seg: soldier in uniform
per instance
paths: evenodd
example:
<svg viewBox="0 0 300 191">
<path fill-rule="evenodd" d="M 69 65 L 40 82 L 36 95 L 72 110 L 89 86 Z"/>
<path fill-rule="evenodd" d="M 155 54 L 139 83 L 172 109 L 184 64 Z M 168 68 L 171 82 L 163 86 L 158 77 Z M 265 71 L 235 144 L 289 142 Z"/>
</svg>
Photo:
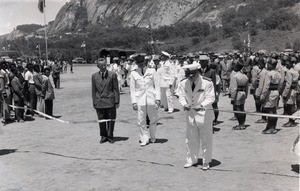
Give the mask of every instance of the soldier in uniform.
<svg viewBox="0 0 300 191">
<path fill-rule="evenodd" d="M 148 144 L 150 139 L 150 143 L 154 143 L 156 139 L 155 134 L 157 124 L 158 116 L 158 108 L 160 104 L 160 92 L 159 81 L 156 70 L 153 68 L 146 68 L 146 62 L 144 56 L 138 55 L 135 59 L 138 66 L 136 69 L 131 72 L 130 83 L 130 91 L 132 104 L 134 110 L 138 111 L 138 125 L 140 129 L 140 139 L 141 143 L 140 146 L 144 146 Z M 147 115 L 149 118 L 149 129 L 147 128 L 146 119 Z"/>
<path fill-rule="evenodd" d="M 293 57 L 291 60 L 287 60 L 285 63 L 287 69 L 285 77 L 285 86 L 282 95 L 283 100 L 285 109 L 287 115 L 292 115 L 296 110 L 296 102 L 297 90 L 299 89 L 298 84 L 299 75 L 298 71 L 295 70 L 293 65 L 296 64 L 296 58 Z M 297 126 L 294 119 L 290 118 L 288 122 L 284 124 L 283 123 L 283 127 L 292 127 Z"/>
<path fill-rule="evenodd" d="M 266 113 L 273 114 L 277 114 L 277 104 L 279 97 L 279 87 L 281 79 L 281 77 L 280 73 L 276 70 L 277 60 L 273 59 L 270 59 L 267 64 L 267 68 L 268 72 L 265 77 L 261 95 L 260 94 L 260 99 L 264 108 L 266 112 Z M 277 132 L 276 127 L 278 118 L 274 117 L 268 117 L 267 119 L 267 123 L 266 128 L 261 132 L 264 134 L 274 134 Z"/>
<path fill-rule="evenodd" d="M 264 84 L 265 78 L 268 72 L 266 68 L 265 67 L 265 60 L 262 58 L 260 58 L 258 59 L 259 67 L 262 70 L 259 72 L 258 79 L 258 86 L 255 92 L 254 91 L 255 100 L 255 104 L 256 102 L 259 108 L 260 106 L 260 112 L 265 113 L 267 113 L 262 105 L 260 97 L 261 97 L 262 91 Z M 267 123 L 267 118 L 265 116 L 261 116 L 263 117 L 254 123 Z"/>
<path fill-rule="evenodd" d="M 200 75 L 198 70 L 199 64 L 191 64 L 183 66 L 186 71 L 187 79 L 182 80 L 179 84 L 178 90 L 179 102 L 183 107 L 186 112 L 186 121 L 187 125 L 186 136 L 187 158 L 187 163 L 184 165 L 185 169 L 198 164 L 198 159 L 200 144 L 201 143 L 203 155 L 203 165 L 202 169 L 205 170 L 210 169 L 209 164 L 212 158 L 212 125 L 214 117 L 214 114 L 212 109 L 212 105 L 215 99 L 215 95 L 214 88 L 213 84 L 209 78 L 203 77 Z"/>
<path fill-rule="evenodd" d="M 294 65 L 294 69 L 298 72 L 299 76 L 298 81 L 298 87 L 296 101 L 297 109 L 300 110 L 300 55 L 298 55 L 297 60 L 297 62 L 295 66 Z"/>
<path fill-rule="evenodd" d="M 161 67 L 159 70 L 160 83 L 161 95 L 161 103 L 164 108 L 165 111 L 168 111 L 168 113 L 173 113 L 174 109 L 173 102 L 174 80 L 175 80 L 176 70 L 174 64 L 170 59 L 171 55 L 169 53 L 162 51 L 161 60 Z"/>
<path fill-rule="evenodd" d="M 248 93 L 248 77 L 241 70 L 243 69 L 243 65 L 239 62 L 235 64 L 234 71 L 236 72 L 233 76 L 233 78 L 231 82 L 231 93 L 230 91 L 231 97 L 231 102 L 233 105 L 234 111 L 245 111 L 244 106 Z M 239 125 L 233 127 L 234 130 L 242 130 L 246 128 L 245 124 L 246 114 L 243 114 L 235 113 L 235 115 L 238 121 Z"/>
</svg>

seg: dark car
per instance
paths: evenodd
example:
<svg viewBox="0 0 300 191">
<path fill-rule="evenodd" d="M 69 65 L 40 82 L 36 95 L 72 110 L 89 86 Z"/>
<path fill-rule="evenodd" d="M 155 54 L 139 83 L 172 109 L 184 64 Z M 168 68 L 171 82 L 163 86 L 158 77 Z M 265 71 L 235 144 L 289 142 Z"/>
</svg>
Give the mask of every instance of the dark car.
<svg viewBox="0 0 300 191">
<path fill-rule="evenodd" d="M 79 57 L 74 59 L 73 58 L 72 63 L 79 64 L 86 64 L 86 62 L 83 58 Z"/>
</svg>

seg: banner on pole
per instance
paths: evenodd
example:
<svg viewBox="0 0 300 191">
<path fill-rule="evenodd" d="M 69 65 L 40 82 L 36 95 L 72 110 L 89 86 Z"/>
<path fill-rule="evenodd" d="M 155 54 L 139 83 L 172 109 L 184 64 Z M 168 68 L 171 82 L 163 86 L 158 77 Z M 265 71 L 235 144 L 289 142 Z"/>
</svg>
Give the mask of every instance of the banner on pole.
<svg viewBox="0 0 300 191">
<path fill-rule="evenodd" d="M 44 11 L 45 4 L 45 0 L 38 0 L 38 8 L 41 13 L 45 12 Z"/>
</svg>

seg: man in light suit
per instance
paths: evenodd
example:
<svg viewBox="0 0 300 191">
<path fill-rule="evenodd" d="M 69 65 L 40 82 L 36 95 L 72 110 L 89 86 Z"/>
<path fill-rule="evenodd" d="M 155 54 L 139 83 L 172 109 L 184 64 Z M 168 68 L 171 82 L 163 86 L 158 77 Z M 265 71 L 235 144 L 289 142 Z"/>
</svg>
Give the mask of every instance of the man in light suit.
<svg viewBox="0 0 300 191">
<path fill-rule="evenodd" d="M 111 120 L 107 122 L 103 122 L 99 123 L 101 140 L 100 139 L 100 143 L 103 143 L 109 141 L 110 143 L 114 143 L 114 138 L 113 134 L 115 121 L 116 117 L 116 110 L 119 106 L 120 100 L 120 95 L 118 83 L 117 74 L 113 72 L 107 70 L 107 66 L 105 58 L 100 58 L 97 65 L 100 70 L 92 75 L 92 93 L 93 105 L 96 110 L 97 114 L 99 120 L 106 119 Z"/>
<path fill-rule="evenodd" d="M 135 59 L 138 66 L 135 70 L 131 71 L 130 82 L 130 89 L 131 99 L 133 106 L 134 110 L 138 111 L 138 125 L 140 129 L 140 134 L 141 146 L 146 146 L 149 142 L 149 138 L 151 143 L 154 143 L 156 139 L 155 134 L 157 124 L 158 116 L 158 108 L 160 104 L 160 93 L 159 80 L 155 68 L 147 68 L 145 59 L 143 55 L 138 55 Z M 147 129 L 146 120 L 146 116 L 148 116 L 150 121 L 149 125 L 149 129 Z"/>
<path fill-rule="evenodd" d="M 198 69 L 200 67 L 199 64 L 193 63 L 195 64 L 186 65 L 182 67 L 186 70 L 187 79 L 182 80 L 179 84 L 178 91 L 177 89 L 180 104 L 183 106 L 186 113 L 186 119 L 187 125 L 186 136 L 187 158 L 187 162 L 183 167 L 187 168 L 198 164 L 198 157 L 201 141 L 203 156 L 203 165 L 202 169 L 205 170 L 209 169 L 209 164 L 212 158 L 212 125 L 214 118 L 214 113 L 212 109 L 212 105 L 215 99 L 214 86 L 212 82 L 209 78 L 200 76 Z"/>
<path fill-rule="evenodd" d="M 166 52 L 162 51 L 161 60 L 161 67 L 159 70 L 160 81 L 161 97 L 161 103 L 164 108 L 164 110 L 171 114 L 174 110 L 173 99 L 174 83 L 175 79 L 176 71 L 174 63 L 170 60 L 171 55 Z"/>
</svg>

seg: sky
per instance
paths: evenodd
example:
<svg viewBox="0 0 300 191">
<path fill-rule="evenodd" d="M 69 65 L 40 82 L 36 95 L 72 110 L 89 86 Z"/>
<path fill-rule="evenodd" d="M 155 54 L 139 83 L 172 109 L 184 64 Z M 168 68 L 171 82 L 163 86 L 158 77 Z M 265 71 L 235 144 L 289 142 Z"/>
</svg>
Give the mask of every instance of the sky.
<svg viewBox="0 0 300 191">
<path fill-rule="evenodd" d="M 15 27 L 19 25 L 26 24 L 44 24 L 44 15 L 38 11 L 38 0 L 0 0 L 0 35 L 6 34 L 12 32 Z M 65 3 L 71 0 L 46 0 L 46 21 L 48 22 L 54 20 L 57 14 L 60 9 Z"/>
</svg>

